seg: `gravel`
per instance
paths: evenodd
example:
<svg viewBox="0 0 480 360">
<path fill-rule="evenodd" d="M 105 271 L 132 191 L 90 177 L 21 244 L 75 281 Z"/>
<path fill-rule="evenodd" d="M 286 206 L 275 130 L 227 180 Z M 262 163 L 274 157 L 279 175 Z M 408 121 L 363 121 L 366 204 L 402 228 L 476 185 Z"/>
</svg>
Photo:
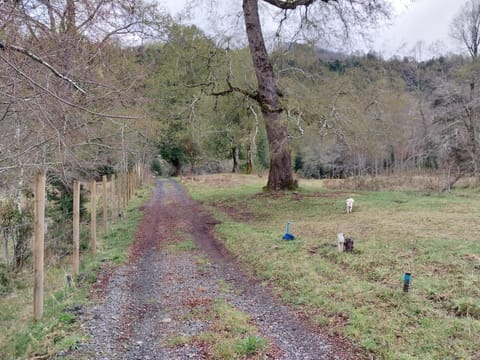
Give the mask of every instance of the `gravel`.
<svg viewBox="0 0 480 360">
<path fill-rule="evenodd" d="M 182 187 L 175 181 L 168 179 L 158 180 L 152 199 L 144 208 L 144 216 L 138 230 L 127 264 L 105 272 L 91 298 L 91 304 L 82 310 L 82 319 L 85 328 L 90 337 L 89 342 L 80 345 L 76 357 L 86 359 L 114 360 L 119 359 L 209 359 L 209 352 L 202 343 L 192 342 L 177 346 L 168 346 L 168 340 L 174 337 L 199 335 L 208 330 L 207 320 L 194 320 L 187 315 L 191 310 L 191 304 L 225 299 L 230 305 L 249 315 L 263 337 L 269 339 L 272 350 L 265 355 L 265 359 L 300 359 L 304 360 L 341 359 L 356 359 L 357 355 L 343 341 L 325 337 L 287 306 L 280 303 L 267 288 L 244 274 L 233 258 L 213 237 L 213 227 L 217 222 L 196 203 L 187 197 Z M 184 251 L 169 251 L 168 244 L 181 241 L 184 233 L 190 234 L 198 248 Z"/>
</svg>

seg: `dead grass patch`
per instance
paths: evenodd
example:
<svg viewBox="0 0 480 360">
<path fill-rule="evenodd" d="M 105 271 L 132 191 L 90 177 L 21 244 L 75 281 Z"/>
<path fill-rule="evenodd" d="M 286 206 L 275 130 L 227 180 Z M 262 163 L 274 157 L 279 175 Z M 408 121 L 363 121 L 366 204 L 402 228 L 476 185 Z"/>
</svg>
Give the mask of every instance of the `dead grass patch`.
<svg viewBox="0 0 480 360">
<path fill-rule="evenodd" d="M 415 175 L 404 174 L 393 176 L 368 176 L 354 177 L 343 179 L 326 179 L 322 180 L 324 188 L 332 190 L 339 189 L 378 191 L 404 191 L 414 189 L 418 191 L 435 192 L 440 192 L 447 188 L 448 179 L 438 174 L 431 174 Z M 474 180 L 470 178 L 462 178 L 455 185 L 456 188 L 472 188 L 474 185 Z"/>
<path fill-rule="evenodd" d="M 241 186 L 253 184 L 258 184 L 260 185 L 266 183 L 266 179 L 260 177 L 256 175 L 250 175 L 230 174 L 224 173 L 226 174 L 221 174 L 201 175 L 190 177 L 184 177 L 180 179 L 181 183 L 191 186 L 192 185 L 201 185 L 207 187 L 215 187 L 226 188 L 234 186 Z"/>
</svg>

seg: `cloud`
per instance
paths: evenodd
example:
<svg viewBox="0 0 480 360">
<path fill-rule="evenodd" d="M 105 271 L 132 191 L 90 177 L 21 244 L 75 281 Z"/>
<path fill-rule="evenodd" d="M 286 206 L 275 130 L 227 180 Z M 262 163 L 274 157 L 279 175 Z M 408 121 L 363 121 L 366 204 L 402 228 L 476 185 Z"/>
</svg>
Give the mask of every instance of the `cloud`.
<svg viewBox="0 0 480 360">
<path fill-rule="evenodd" d="M 459 10 L 466 2 L 466 0 L 459 1 L 443 0 L 418 0 L 412 3 L 407 8 L 405 1 L 397 0 L 395 5 L 399 13 L 393 20 L 392 25 L 386 28 L 376 42 L 376 46 L 375 50 L 387 56 L 397 54 L 402 55 L 408 55 L 412 48 L 419 42 L 423 42 L 428 45 L 440 42 L 444 44 L 445 48 L 445 52 L 457 50 L 458 52 L 458 47 L 449 35 L 450 23 Z M 429 54 L 432 56 L 437 54 Z"/>
</svg>

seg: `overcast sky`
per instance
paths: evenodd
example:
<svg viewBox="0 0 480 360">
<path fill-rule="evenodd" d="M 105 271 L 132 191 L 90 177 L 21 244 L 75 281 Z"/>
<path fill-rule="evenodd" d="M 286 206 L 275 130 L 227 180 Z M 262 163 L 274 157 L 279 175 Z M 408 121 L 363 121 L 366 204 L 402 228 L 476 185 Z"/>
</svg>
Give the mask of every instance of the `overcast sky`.
<svg viewBox="0 0 480 360">
<path fill-rule="evenodd" d="M 418 41 L 423 41 L 425 44 L 421 56 L 427 58 L 448 52 L 459 52 L 461 48 L 450 39 L 449 34 L 449 29 L 452 18 L 457 14 L 459 9 L 469 0 L 394 0 L 393 1 L 397 14 L 391 21 L 391 25 L 380 31 L 373 46 L 373 50 L 382 54 L 386 57 L 396 54 L 403 56 L 408 55 L 413 56 L 412 49 Z M 160 2 L 170 11 L 175 14 L 181 11 L 187 0 L 164 0 Z M 438 46 L 440 41 L 443 46 Z"/>
<path fill-rule="evenodd" d="M 409 50 L 419 41 L 424 41 L 428 47 L 430 45 L 440 41 L 445 45 L 447 51 L 454 52 L 459 52 L 462 48 L 449 37 L 449 32 L 450 24 L 453 18 L 468 0 L 415 0 L 415 2 L 404 5 L 409 2 L 405 0 L 395 0 L 398 15 L 392 21 L 391 26 L 387 27 L 384 33 L 377 42 L 376 50 L 381 51 L 387 56 L 391 55 L 395 53 L 408 54 Z M 431 56 L 438 55 L 433 52 L 438 51 L 432 48 Z M 424 57 L 429 54 L 423 54 Z"/>
</svg>

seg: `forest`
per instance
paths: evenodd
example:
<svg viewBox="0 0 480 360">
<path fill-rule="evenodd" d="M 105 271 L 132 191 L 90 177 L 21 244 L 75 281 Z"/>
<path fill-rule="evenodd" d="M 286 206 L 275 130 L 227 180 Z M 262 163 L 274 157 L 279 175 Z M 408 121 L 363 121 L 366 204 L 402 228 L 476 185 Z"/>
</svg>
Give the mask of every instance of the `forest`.
<svg viewBox="0 0 480 360">
<path fill-rule="evenodd" d="M 47 173 L 47 190 L 53 213 L 69 214 L 73 179 L 87 180 L 130 170 L 136 163 L 148 164 L 156 174 L 178 176 L 220 172 L 259 173 L 271 172 L 274 150 L 267 130 L 273 128 L 264 115 L 274 114 L 281 129 L 285 129 L 291 156 L 287 159 L 296 178 L 339 178 L 388 175 L 406 172 L 433 171 L 443 178 L 438 191 L 449 190 L 462 177 L 471 176 L 480 182 L 480 166 L 476 85 L 478 78 L 478 38 L 464 37 L 465 54 L 440 55 L 427 60 L 410 57 L 384 59 L 380 54 L 333 51 L 305 41 L 287 42 L 281 39 L 269 45 L 269 54 L 279 105 L 273 109 L 261 101 L 249 47 L 230 38 L 208 35 L 197 26 L 179 23 L 156 5 L 138 1 L 51 1 L 4 2 L 0 7 L 0 86 L 2 97 L 0 104 L 0 172 L 1 220 L 5 235 L 14 224 L 31 219 L 32 215 L 22 199 L 31 197 L 32 180 L 39 169 Z M 32 229 L 22 228 L 15 238 L 27 238 Z M 479 15 L 471 11 L 458 16 L 465 21 Z M 464 22 L 452 26 L 461 33 Z"/>
</svg>

